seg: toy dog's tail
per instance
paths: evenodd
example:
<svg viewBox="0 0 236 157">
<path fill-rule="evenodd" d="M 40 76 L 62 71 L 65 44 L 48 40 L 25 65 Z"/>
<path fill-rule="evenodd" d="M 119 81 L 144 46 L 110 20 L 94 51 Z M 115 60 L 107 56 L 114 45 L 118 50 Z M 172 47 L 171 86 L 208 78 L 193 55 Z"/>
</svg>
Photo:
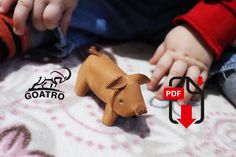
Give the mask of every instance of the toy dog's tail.
<svg viewBox="0 0 236 157">
<path fill-rule="evenodd" d="M 99 56 L 103 54 L 99 52 L 98 52 L 96 47 L 95 46 L 91 46 L 89 50 L 89 53 L 92 55 L 94 55 Z"/>
<path fill-rule="evenodd" d="M 107 52 L 108 51 L 100 50 L 101 51 L 97 50 L 97 47 L 93 46 L 91 46 L 89 50 L 89 52 L 91 55 L 95 55 L 99 57 L 100 56 L 105 55 L 109 57 L 113 62 L 117 63 L 115 58 L 112 54 Z"/>
</svg>

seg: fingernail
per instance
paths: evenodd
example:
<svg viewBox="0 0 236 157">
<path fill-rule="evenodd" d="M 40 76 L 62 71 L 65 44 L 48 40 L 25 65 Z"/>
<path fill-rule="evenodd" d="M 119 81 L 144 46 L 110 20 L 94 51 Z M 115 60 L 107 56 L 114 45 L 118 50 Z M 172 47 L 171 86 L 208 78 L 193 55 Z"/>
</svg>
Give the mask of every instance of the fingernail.
<svg viewBox="0 0 236 157">
<path fill-rule="evenodd" d="M 155 96 L 159 99 L 162 100 L 163 100 L 163 95 L 159 93 Z"/>
<path fill-rule="evenodd" d="M 16 33 L 16 28 L 14 26 L 13 29 L 14 33 Z"/>
<path fill-rule="evenodd" d="M 148 84 L 147 87 L 149 90 L 152 90 L 153 88 L 152 84 Z"/>
<path fill-rule="evenodd" d="M 5 11 L 2 9 L 4 8 L 0 6 L 0 12 L 1 12 Z"/>
<path fill-rule="evenodd" d="M 16 35 L 20 36 L 24 34 L 24 31 L 22 31 L 18 29 L 15 28 L 17 27 L 13 27 L 13 30 Z"/>
<path fill-rule="evenodd" d="M 179 106 L 180 105 L 184 105 L 184 101 L 178 101 Z"/>
<path fill-rule="evenodd" d="M 149 61 L 149 63 L 153 65 L 154 63 L 153 64 L 154 61 L 152 57 Z"/>
</svg>

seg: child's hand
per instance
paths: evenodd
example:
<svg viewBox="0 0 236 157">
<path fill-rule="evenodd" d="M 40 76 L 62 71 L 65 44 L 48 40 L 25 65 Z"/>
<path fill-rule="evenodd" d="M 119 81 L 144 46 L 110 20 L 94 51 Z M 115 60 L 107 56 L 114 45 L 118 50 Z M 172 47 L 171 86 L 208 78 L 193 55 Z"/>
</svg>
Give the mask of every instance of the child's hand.
<svg viewBox="0 0 236 157">
<path fill-rule="evenodd" d="M 25 31 L 26 27 L 26 21 L 31 11 L 32 11 L 32 20 L 35 28 L 41 31 L 47 30 L 47 29 L 51 30 L 55 28 L 60 23 L 65 34 L 70 21 L 72 13 L 77 4 L 77 0 L 0 0 L 0 12 L 5 13 L 7 13 L 12 5 L 16 3 L 17 3 L 16 6 L 13 17 L 15 34 L 19 35 L 23 35 Z"/>
<path fill-rule="evenodd" d="M 203 81 L 206 81 L 209 69 L 213 61 L 213 56 L 209 49 L 206 47 L 198 36 L 190 27 L 186 26 L 177 26 L 169 32 L 164 41 L 159 47 L 154 55 L 150 60 L 150 63 L 156 65 L 156 67 L 151 78 L 151 83 L 148 84 L 148 89 L 153 90 L 157 87 L 161 79 L 167 74 L 169 75 L 161 87 L 156 94 L 157 99 L 163 99 L 163 92 L 164 88 L 169 86 L 169 80 L 173 77 L 178 76 L 182 76 L 186 75 L 196 82 L 197 82 L 199 74 L 203 77 Z M 184 100 L 179 101 L 179 104 L 187 103 L 191 100 L 192 95 L 185 91 L 185 95 Z M 176 87 L 178 83 L 177 81 L 174 81 L 172 87 Z M 193 86 L 189 86 L 192 91 L 196 90 Z"/>
</svg>

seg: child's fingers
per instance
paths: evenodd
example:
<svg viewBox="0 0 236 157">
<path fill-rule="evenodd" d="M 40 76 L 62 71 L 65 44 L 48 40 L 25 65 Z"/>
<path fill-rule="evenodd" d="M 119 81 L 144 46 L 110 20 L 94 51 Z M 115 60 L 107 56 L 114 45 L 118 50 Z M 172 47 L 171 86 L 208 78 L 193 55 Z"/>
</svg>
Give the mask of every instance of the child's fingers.
<svg viewBox="0 0 236 157">
<path fill-rule="evenodd" d="M 32 15 L 32 19 L 34 27 L 40 31 L 44 31 L 46 29 L 43 22 L 43 13 L 47 5 L 45 1 L 37 0 L 36 0 L 34 4 L 33 14 Z"/>
<path fill-rule="evenodd" d="M 164 53 L 165 52 L 164 43 L 162 43 L 157 49 L 152 58 L 149 60 L 150 64 L 154 64 L 153 65 L 157 64 L 158 61 Z"/>
<path fill-rule="evenodd" d="M 33 7 L 34 1 L 32 0 L 18 0 L 17 5 L 16 5 L 13 17 L 14 25 L 14 30 L 17 35 L 23 35 L 25 32 L 26 25 L 26 21 L 29 15 L 29 14 Z"/>
<path fill-rule="evenodd" d="M 7 13 L 13 4 L 16 3 L 17 0 L 1 0 L 0 3 L 1 3 L 0 6 L 0 12 L 3 13 Z"/>
<path fill-rule="evenodd" d="M 199 77 L 201 73 L 200 69 L 196 66 L 191 66 L 187 71 L 186 76 L 190 78 L 197 84 L 198 80 L 198 76 Z M 177 102 L 181 105 L 183 104 L 187 104 L 190 101 L 193 94 L 189 93 L 187 90 L 187 84 L 185 80 L 184 89 L 184 99 Z M 189 85 L 189 90 L 193 92 L 197 91 L 196 90 L 196 89 L 190 82 Z"/>
<path fill-rule="evenodd" d="M 51 3 L 47 5 L 44 11 L 43 16 L 43 21 L 45 28 L 50 30 L 54 29 L 58 25 L 64 11 L 64 7 L 58 3 L 54 2 L 56 3 Z"/>
<path fill-rule="evenodd" d="M 169 87 L 169 82 L 171 78 L 176 77 L 184 76 L 188 67 L 188 66 L 184 61 L 178 60 L 174 62 L 169 72 L 169 74 L 167 78 L 164 83 L 160 89 L 157 93 L 156 97 L 160 99 L 163 99 L 163 96 L 164 88 Z M 178 84 L 180 80 L 174 80 L 171 87 L 176 87 Z"/>
<path fill-rule="evenodd" d="M 64 34 L 65 35 L 66 35 L 67 29 L 71 20 L 72 12 L 73 14 L 73 9 L 69 9 L 71 10 L 67 10 L 64 14 L 61 20 L 61 27 Z"/>
<path fill-rule="evenodd" d="M 149 86 L 147 86 L 149 90 L 154 90 L 156 86 L 157 86 L 160 81 L 165 75 L 169 70 L 173 63 L 173 59 L 171 55 L 167 53 L 165 53 L 160 59 L 158 63 L 157 64 L 156 68 L 155 68 L 153 73 L 151 77 L 151 82 L 147 85 Z"/>
</svg>

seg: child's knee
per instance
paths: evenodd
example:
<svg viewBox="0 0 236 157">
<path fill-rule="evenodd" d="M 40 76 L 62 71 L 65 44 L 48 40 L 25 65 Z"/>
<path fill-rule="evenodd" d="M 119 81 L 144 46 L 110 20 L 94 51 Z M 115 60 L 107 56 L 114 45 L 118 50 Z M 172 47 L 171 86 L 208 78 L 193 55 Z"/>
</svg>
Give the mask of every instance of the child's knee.
<svg viewBox="0 0 236 157">
<path fill-rule="evenodd" d="M 227 72 L 227 76 L 224 76 L 223 79 L 222 77 L 220 82 L 222 90 L 226 97 L 235 105 L 236 105 L 236 69 L 234 70 L 230 70 L 232 71 Z"/>
</svg>

